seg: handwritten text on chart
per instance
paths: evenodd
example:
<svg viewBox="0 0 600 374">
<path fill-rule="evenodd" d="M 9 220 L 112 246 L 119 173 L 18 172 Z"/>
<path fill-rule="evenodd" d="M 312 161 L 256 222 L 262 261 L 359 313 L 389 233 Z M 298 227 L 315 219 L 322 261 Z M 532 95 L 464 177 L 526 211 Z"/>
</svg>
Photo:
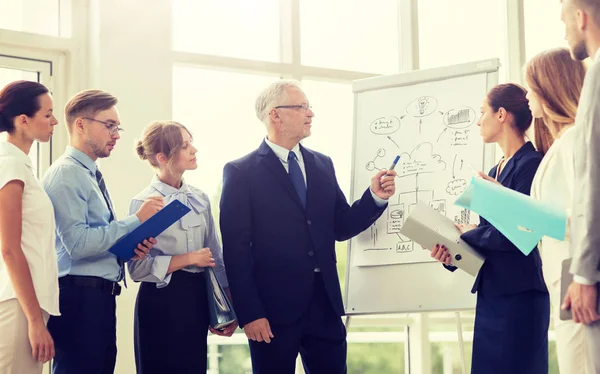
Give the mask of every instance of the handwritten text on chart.
<svg viewBox="0 0 600 374">
<path fill-rule="evenodd" d="M 413 250 L 413 243 L 411 242 L 399 242 L 397 243 L 396 244 L 396 252 L 399 253 L 403 253 L 412 252 Z"/>
<path fill-rule="evenodd" d="M 455 179 L 451 181 L 447 184 L 446 191 L 449 195 L 459 195 L 464 191 L 467 186 L 467 183 L 465 179 Z"/>
<path fill-rule="evenodd" d="M 395 205 L 390 205 L 388 209 L 388 225 L 387 230 L 388 234 L 399 233 L 401 228 L 404 223 L 404 204 L 399 204 Z"/>
<path fill-rule="evenodd" d="M 400 126 L 400 120 L 396 117 L 390 116 L 388 117 L 382 117 L 378 118 L 371 123 L 370 128 L 372 133 L 379 135 L 386 135 L 391 134 L 399 130 Z"/>
</svg>

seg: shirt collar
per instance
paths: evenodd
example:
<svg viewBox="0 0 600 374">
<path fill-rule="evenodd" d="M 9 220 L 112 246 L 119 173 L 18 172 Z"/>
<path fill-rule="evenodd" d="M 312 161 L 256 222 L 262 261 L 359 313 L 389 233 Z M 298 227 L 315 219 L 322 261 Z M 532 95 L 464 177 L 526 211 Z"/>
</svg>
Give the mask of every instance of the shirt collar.
<svg viewBox="0 0 600 374">
<path fill-rule="evenodd" d="M 154 175 L 151 182 L 152 187 L 158 191 L 164 196 L 168 196 L 173 194 L 182 193 L 186 193 L 190 192 L 189 185 L 182 178 L 182 186 L 178 189 L 161 181 L 156 174 Z"/>
<path fill-rule="evenodd" d="M 0 142 L 0 155 L 5 155 L 14 157 L 18 160 L 26 164 L 30 168 L 32 168 L 31 158 L 26 154 L 19 148 L 15 145 L 7 141 L 3 141 L 5 142 Z"/>
<path fill-rule="evenodd" d="M 95 176 L 97 168 L 96 164 L 88 155 L 77 149 L 71 146 L 67 146 L 65 153 L 67 156 L 71 157 L 80 163 L 85 167 Z"/>
<path fill-rule="evenodd" d="M 266 144 L 272 149 L 275 154 L 282 162 L 287 163 L 288 161 L 289 150 L 276 144 L 272 142 L 267 138 L 265 139 Z M 302 155 L 299 144 L 296 145 L 291 151 L 295 153 L 298 161 L 302 161 Z"/>
</svg>

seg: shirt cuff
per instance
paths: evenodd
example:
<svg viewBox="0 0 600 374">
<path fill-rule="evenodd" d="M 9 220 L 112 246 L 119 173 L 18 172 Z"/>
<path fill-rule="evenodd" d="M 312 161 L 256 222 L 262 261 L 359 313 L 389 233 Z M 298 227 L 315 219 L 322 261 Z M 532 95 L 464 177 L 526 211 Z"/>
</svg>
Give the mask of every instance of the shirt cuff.
<svg viewBox="0 0 600 374">
<path fill-rule="evenodd" d="M 380 208 L 381 208 L 387 205 L 389 200 L 383 199 L 378 196 L 369 188 L 369 190 L 374 200 L 376 205 Z"/>
<path fill-rule="evenodd" d="M 574 275 L 573 279 L 574 281 L 575 282 L 582 285 L 592 285 L 596 284 L 596 282 L 583 277 L 582 276 Z"/>
<path fill-rule="evenodd" d="M 141 224 L 136 214 L 133 214 L 119 221 L 119 222 L 124 223 L 128 230 L 131 232 Z"/>
<path fill-rule="evenodd" d="M 159 284 L 160 283 L 164 282 L 168 284 L 170 280 L 169 276 L 167 280 L 167 274 L 170 263 L 172 259 L 172 256 L 162 255 L 154 256 L 151 270 L 151 274 L 155 276 L 159 280 Z"/>
</svg>

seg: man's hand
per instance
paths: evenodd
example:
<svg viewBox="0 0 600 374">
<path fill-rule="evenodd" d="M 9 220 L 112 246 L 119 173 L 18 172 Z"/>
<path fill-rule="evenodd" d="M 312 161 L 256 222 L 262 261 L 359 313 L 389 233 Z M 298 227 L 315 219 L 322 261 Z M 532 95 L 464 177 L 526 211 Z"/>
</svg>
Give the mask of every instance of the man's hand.
<svg viewBox="0 0 600 374">
<path fill-rule="evenodd" d="M 563 310 L 572 309 L 573 321 L 576 323 L 582 323 L 587 325 L 600 320 L 600 315 L 598 315 L 598 298 L 597 285 L 583 285 L 573 281 L 569 286 L 562 306 L 561 307 Z"/>
<path fill-rule="evenodd" d="M 157 242 L 158 241 L 154 238 L 150 238 L 146 240 L 145 240 L 141 243 L 139 243 L 136 249 L 134 249 L 135 254 L 136 254 L 131 260 L 137 261 L 139 260 L 143 260 L 149 252 L 149 251 Z"/>
<path fill-rule="evenodd" d="M 390 198 L 395 192 L 395 182 L 396 172 L 392 170 L 381 170 L 372 178 L 371 185 L 371 189 L 374 194 L 379 197 L 386 200 Z"/>
<path fill-rule="evenodd" d="M 147 220 L 161 209 L 164 207 L 164 201 L 162 196 L 153 196 L 147 198 L 136 213 L 137 216 L 141 224 Z"/>
<path fill-rule="evenodd" d="M 270 343 L 272 338 L 275 338 L 271 331 L 269 321 L 265 318 L 260 318 L 249 323 L 243 326 L 244 331 L 248 339 L 259 342 L 263 342 Z"/>
<path fill-rule="evenodd" d="M 235 321 L 234 322 L 224 328 L 220 330 L 215 329 L 211 327 L 209 327 L 210 332 L 216 335 L 228 337 L 231 337 L 237 328 L 238 327 L 238 323 L 239 322 Z"/>
</svg>

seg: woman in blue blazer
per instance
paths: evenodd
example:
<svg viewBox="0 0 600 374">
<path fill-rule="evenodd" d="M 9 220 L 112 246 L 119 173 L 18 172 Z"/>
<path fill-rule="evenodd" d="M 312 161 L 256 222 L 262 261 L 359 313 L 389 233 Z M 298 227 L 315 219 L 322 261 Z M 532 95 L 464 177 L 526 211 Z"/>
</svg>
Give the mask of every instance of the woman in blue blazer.
<svg viewBox="0 0 600 374">
<path fill-rule="evenodd" d="M 548 359 L 549 295 L 543 278 L 541 260 L 537 247 L 527 257 L 492 225 L 481 216 L 479 225 L 460 225 L 461 238 L 487 258 L 475 281 L 472 292 L 477 292 L 477 302 L 474 332 L 471 374 L 539 374 L 548 374 Z M 536 151 L 531 142 L 525 140 L 525 132 L 532 123 L 532 117 L 526 97 L 527 91 L 516 84 L 503 84 L 495 87 L 489 92 L 481 107 L 480 132 L 485 143 L 497 143 L 505 156 L 490 171 L 488 175 L 480 174 L 484 178 L 525 194 L 529 195 L 533 178 L 542 159 L 542 155 Z M 454 271 L 446 246 L 435 245 L 431 255 L 444 264 L 449 270 Z"/>
</svg>

